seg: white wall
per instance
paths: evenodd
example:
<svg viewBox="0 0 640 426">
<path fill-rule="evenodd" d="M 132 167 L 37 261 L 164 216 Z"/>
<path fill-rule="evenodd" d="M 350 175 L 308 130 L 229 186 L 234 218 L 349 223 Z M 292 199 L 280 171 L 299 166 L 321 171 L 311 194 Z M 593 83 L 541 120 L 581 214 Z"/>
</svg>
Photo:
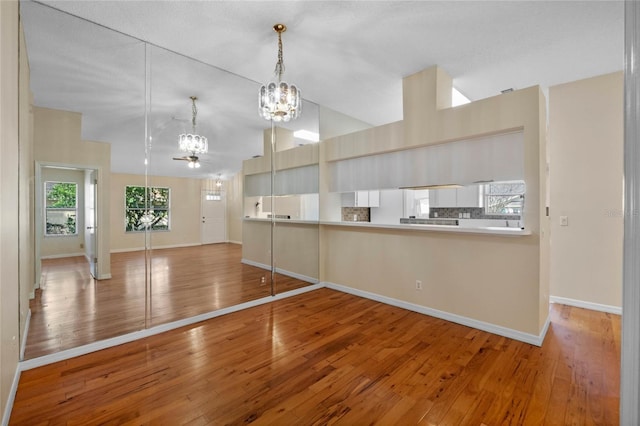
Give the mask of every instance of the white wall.
<svg viewBox="0 0 640 426">
<path fill-rule="evenodd" d="M 623 189 L 623 72 L 618 72 L 551 87 L 549 91 L 549 118 L 551 198 L 551 292 L 553 296 L 621 308 L 622 299 Z M 568 216 L 568 226 L 560 226 L 560 216 Z"/>
<path fill-rule="evenodd" d="M 241 243 L 243 238 L 242 231 L 243 207 L 243 176 L 241 172 L 239 172 L 230 179 L 224 182 L 225 191 L 227 199 L 227 234 L 230 242 Z"/>
</svg>

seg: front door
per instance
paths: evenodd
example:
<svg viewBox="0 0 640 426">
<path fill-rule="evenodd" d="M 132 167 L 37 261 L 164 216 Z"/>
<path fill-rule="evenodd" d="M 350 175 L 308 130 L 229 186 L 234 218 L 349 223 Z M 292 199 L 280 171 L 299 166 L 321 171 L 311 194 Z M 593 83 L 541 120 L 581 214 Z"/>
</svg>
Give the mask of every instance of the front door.
<svg viewBox="0 0 640 426">
<path fill-rule="evenodd" d="M 212 191 L 202 191 L 202 216 L 201 238 L 202 244 L 208 244 L 226 242 L 226 201 L 224 192 Z"/>
</svg>

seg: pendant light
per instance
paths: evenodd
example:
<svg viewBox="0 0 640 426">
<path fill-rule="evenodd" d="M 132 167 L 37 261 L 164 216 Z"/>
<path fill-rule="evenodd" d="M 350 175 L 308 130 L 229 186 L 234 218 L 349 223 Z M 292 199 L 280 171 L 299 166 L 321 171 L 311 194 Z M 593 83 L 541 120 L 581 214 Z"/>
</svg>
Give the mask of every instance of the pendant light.
<svg viewBox="0 0 640 426">
<path fill-rule="evenodd" d="M 259 112 L 260 116 L 268 120 L 272 120 L 276 122 L 286 122 L 296 119 L 301 113 L 302 100 L 300 90 L 293 84 L 290 85 L 281 79 L 285 68 L 283 60 L 282 34 L 288 28 L 283 24 L 276 24 L 273 28 L 278 35 L 278 59 L 274 71 L 277 81 L 273 81 L 261 86 L 259 93 Z"/>
<path fill-rule="evenodd" d="M 206 137 L 196 134 L 196 122 L 197 110 L 196 103 L 197 97 L 194 96 L 190 97 L 192 103 L 192 133 L 184 133 L 179 135 L 179 149 L 184 152 L 187 152 L 193 155 L 206 153 L 208 150 L 208 141 Z M 190 167 L 199 167 L 199 163 L 197 166 L 189 164 Z"/>
</svg>

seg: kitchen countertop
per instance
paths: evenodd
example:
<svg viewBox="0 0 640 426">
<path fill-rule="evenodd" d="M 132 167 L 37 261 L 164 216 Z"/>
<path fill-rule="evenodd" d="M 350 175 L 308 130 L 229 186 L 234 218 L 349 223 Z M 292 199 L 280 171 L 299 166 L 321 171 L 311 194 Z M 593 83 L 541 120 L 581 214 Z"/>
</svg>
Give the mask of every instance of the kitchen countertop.
<svg viewBox="0 0 640 426">
<path fill-rule="evenodd" d="M 384 224 L 359 221 L 321 221 L 293 219 L 276 219 L 275 222 L 279 224 L 286 223 L 294 224 L 344 226 L 349 227 L 389 229 L 408 230 L 424 232 L 445 232 L 475 234 L 485 234 L 507 236 L 524 236 L 531 235 L 531 231 L 526 229 L 501 227 L 463 227 L 448 225 L 416 224 Z M 271 218 L 248 218 L 246 217 L 242 219 L 246 221 L 264 222 L 271 223 Z"/>
<path fill-rule="evenodd" d="M 319 221 L 321 225 L 343 226 L 352 227 L 370 228 L 393 229 L 421 231 L 450 232 L 455 233 L 486 234 L 508 236 L 524 236 L 531 235 L 531 231 L 526 229 L 501 227 L 462 227 L 447 225 L 406 224 L 382 224 L 366 222 L 358 222 L 346 221 L 342 222 L 326 221 Z"/>
</svg>

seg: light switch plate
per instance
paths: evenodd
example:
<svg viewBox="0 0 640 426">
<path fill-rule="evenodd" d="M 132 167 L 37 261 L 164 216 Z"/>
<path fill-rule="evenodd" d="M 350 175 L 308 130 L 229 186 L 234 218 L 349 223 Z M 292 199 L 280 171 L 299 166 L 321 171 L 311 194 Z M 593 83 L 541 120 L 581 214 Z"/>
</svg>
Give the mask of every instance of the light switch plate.
<svg viewBox="0 0 640 426">
<path fill-rule="evenodd" d="M 560 216 L 560 226 L 568 226 L 568 216 Z"/>
</svg>

